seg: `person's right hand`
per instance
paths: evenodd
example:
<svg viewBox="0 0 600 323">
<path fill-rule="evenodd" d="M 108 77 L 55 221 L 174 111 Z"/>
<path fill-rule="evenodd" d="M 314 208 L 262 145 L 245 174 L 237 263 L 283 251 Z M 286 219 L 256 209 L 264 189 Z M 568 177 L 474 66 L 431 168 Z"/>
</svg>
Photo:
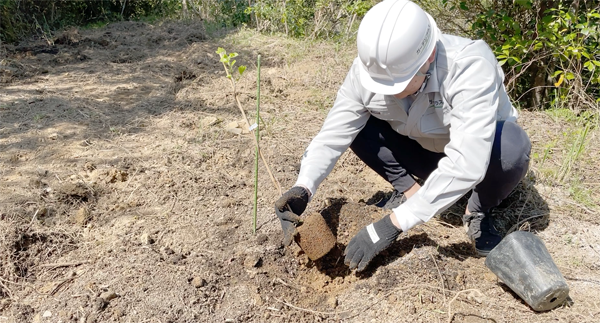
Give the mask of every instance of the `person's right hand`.
<svg viewBox="0 0 600 323">
<path fill-rule="evenodd" d="M 391 215 L 387 215 L 382 219 L 367 226 L 352 238 L 344 252 L 345 258 L 344 262 L 351 270 L 356 268 L 359 272 L 364 270 L 376 255 L 390 246 L 403 231 L 394 225 L 391 219 Z"/>
<path fill-rule="evenodd" d="M 280 197 L 275 203 L 275 212 L 279 219 L 280 220 L 284 236 L 283 245 L 286 247 L 290 245 L 292 240 L 296 233 L 296 227 L 300 220 L 300 216 L 304 211 L 308 203 L 309 195 L 308 191 L 304 188 L 299 186 L 294 186 Z"/>
</svg>

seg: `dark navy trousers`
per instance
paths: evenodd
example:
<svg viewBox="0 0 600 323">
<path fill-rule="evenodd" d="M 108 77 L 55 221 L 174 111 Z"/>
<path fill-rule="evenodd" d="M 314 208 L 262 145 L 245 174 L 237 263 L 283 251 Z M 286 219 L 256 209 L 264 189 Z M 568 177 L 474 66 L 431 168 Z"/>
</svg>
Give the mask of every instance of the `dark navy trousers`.
<svg viewBox="0 0 600 323">
<path fill-rule="evenodd" d="M 415 141 L 394 131 L 386 121 L 371 117 L 350 146 L 354 153 L 368 166 L 389 182 L 397 191 L 404 192 L 415 184 L 415 177 L 425 180 L 438 167 L 438 163 L 446 154 L 433 152 L 425 149 Z M 524 130 L 515 122 L 498 122 L 492 149 L 490 163 L 483 181 L 475 186 L 469 200 L 468 206 L 470 212 L 486 212 L 500 204 L 511 192 L 525 176 L 529 165 L 531 145 L 529 138 Z"/>
</svg>

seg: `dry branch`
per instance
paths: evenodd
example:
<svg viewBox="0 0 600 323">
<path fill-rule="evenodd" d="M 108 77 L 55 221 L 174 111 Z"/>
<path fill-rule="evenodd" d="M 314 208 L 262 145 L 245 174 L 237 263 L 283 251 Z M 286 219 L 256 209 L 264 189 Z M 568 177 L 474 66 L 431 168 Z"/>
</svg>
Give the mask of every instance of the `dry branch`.
<svg viewBox="0 0 600 323">
<path fill-rule="evenodd" d="M 281 299 L 274 298 L 279 302 L 293 309 L 309 313 L 320 316 L 336 316 L 341 314 L 355 312 L 352 316 L 347 316 L 346 319 L 348 319 L 357 316 L 386 298 L 400 290 L 404 290 L 413 288 L 417 287 L 421 288 L 425 287 L 431 289 L 442 291 L 442 293 L 445 297 L 445 289 L 438 286 L 434 286 L 425 284 L 408 284 L 410 285 L 405 285 L 395 288 L 382 296 L 376 299 L 371 303 L 359 308 L 350 309 L 341 311 L 333 312 L 324 312 L 303 308 L 297 306 L 287 302 Z M 455 293 L 457 294 L 454 297 L 448 304 L 448 308 L 450 311 L 450 306 L 453 301 L 456 300 L 458 295 L 465 292 L 473 291 L 477 291 L 483 297 L 483 293 L 476 289 L 469 289 L 467 290 L 460 291 L 458 292 L 449 290 L 446 292 Z M 449 321 L 450 323 L 451 318 L 450 316 Z M 442 310 L 441 313 L 445 313 Z"/>
<path fill-rule="evenodd" d="M 430 251 L 430 255 L 438 272 L 440 279 L 441 286 L 444 299 L 444 304 L 446 301 L 446 296 L 444 280 L 443 276 L 440 270 L 436 260 L 432 253 Z"/>
<path fill-rule="evenodd" d="M 453 319 L 453 318 L 456 313 L 452 313 L 451 304 L 457 299 L 460 294 L 467 292 L 475 292 L 479 293 L 480 296 L 483 296 L 483 293 L 477 289 L 466 289 L 468 290 L 464 290 L 457 292 L 457 293 L 448 304 L 448 321 L 446 322 L 451 323 Z"/>
<path fill-rule="evenodd" d="M 507 235 L 511 233 L 523 223 L 526 222 L 531 219 L 541 217 L 549 215 L 547 214 L 549 213 L 544 213 L 542 214 L 531 216 L 518 222 L 514 225 L 507 231 Z"/>
<path fill-rule="evenodd" d="M 353 310 L 349 310 L 338 312 L 324 312 L 316 311 L 299 307 L 296 306 L 292 304 L 288 303 L 283 300 L 276 298 L 275 298 L 277 301 L 291 308 L 301 311 L 317 315 L 322 315 L 320 316 L 329 315 L 338 315 L 341 313 L 351 312 Z"/>
<path fill-rule="evenodd" d="M 13 294 L 11 290 L 5 285 L 0 281 L 0 287 L 2 287 L 7 293 L 10 299 L 14 298 L 13 297 Z"/>
<path fill-rule="evenodd" d="M 47 267 L 51 269 L 56 269 L 61 267 L 65 267 L 78 266 L 80 265 L 89 263 L 89 261 L 81 261 L 77 262 L 60 263 L 50 264 L 41 264 L 38 266 L 46 268 Z"/>
</svg>

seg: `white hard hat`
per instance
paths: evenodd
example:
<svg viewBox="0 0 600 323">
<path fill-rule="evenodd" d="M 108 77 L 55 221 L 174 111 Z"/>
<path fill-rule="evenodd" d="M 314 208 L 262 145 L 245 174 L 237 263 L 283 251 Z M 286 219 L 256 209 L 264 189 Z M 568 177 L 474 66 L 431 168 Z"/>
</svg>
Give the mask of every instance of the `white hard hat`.
<svg viewBox="0 0 600 323">
<path fill-rule="evenodd" d="M 439 31 L 435 22 L 432 17 L 411 1 L 403 0 L 384 0 L 373 7 L 367 12 L 359 27 L 357 38 L 358 55 L 362 63 L 360 70 L 360 82 L 369 91 L 386 95 L 399 93 L 403 91 L 413 77 L 425 63 L 433 51 L 439 36 Z"/>
</svg>

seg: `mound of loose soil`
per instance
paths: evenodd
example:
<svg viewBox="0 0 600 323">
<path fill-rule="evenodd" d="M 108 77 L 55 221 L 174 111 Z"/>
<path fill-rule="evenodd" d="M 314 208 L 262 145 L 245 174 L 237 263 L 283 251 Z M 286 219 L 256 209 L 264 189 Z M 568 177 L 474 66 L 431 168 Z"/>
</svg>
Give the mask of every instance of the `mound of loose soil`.
<svg viewBox="0 0 600 323">
<path fill-rule="evenodd" d="M 239 53 L 238 63 L 249 67 L 237 86 L 239 97 L 252 119 L 256 94 L 255 56 L 262 54 L 261 89 L 261 147 L 276 178 L 285 190 L 294 184 L 304 148 L 319 129 L 354 56 L 354 45 L 300 42 L 245 30 L 208 37 L 200 23 L 147 24 L 121 21 L 96 30 L 69 30 L 49 42 L 37 39 L 1 49 L 6 55 L 0 67 L 0 322 L 484 322 L 597 322 L 600 257 L 600 229 L 596 210 L 574 201 L 568 192 L 539 180 L 543 164 L 561 162 L 558 149 L 541 162 L 535 158 L 529 178 L 496 210 L 496 224 L 504 234 L 517 229 L 534 231 L 543 239 L 571 287 L 571 303 L 547 313 L 535 313 L 493 275 L 476 256 L 460 225 L 465 199 L 439 217 L 404 234 L 360 275 L 343 264 L 343 249 L 362 227 L 387 214 L 373 205 L 392 189 L 349 152 L 344 154 L 305 212 L 321 212 L 336 238 L 336 246 L 321 259 L 312 262 L 296 244 L 283 250 L 281 230 L 272 209 L 279 194 L 260 164 L 257 234 L 252 233 L 254 149 L 215 51 L 219 46 Z M 541 114 L 522 112 L 521 121 L 534 141 L 534 153 L 543 155 L 544 143 L 559 137 L 564 125 Z M 584 182 L 597 183 L 596 163 L 575 165 L 590 175 Z M 590 138 L 592 148 L 598 137 L 594 131 Z"/>
</svg>

